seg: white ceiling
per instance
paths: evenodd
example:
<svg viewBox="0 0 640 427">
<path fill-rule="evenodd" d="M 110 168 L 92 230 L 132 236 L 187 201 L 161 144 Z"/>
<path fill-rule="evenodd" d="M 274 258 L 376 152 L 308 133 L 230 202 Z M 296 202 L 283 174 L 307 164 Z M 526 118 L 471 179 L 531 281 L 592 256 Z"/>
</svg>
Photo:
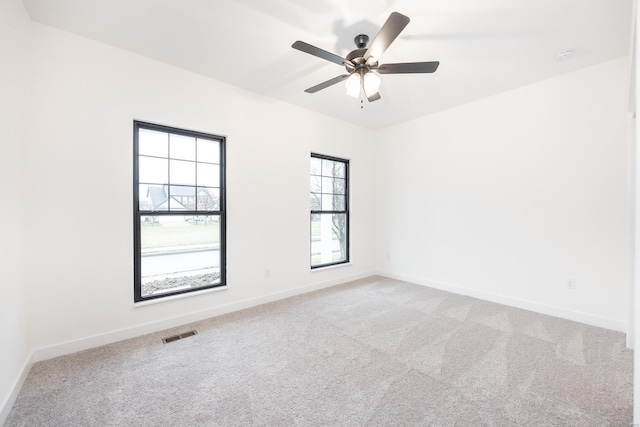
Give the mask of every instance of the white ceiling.
<svg viewBox="0 0 640 427">
<path fill-rule="evenodd" d="M 78 34 L 176 66 L 328 115 L 374 129 L 381 128 L 628 54 L 631 35 L 632 0 L 23 0 L 33 20 Z M 353 37 L 364 32 L 372 39 L 393 10 L 411 17 L 411 22 L 383 56 L 379 63 L 395 62 L 440 61 L 440 68 L 433 74 L 382 75 L 381 100 L 372 103 L 364 102 L 362 110 L 359 101 L 345 95 L 344 84 L 338 84 L 314 94 L 305 94 L 304 89 L 344 73 L 345 68 L 290 48 L 293 41 L 300 40 L 343 56 L 354 49 Z M 558 53 L 570 49 L 575 52 L 568 60 L 555 60 Z"/>
</svg>

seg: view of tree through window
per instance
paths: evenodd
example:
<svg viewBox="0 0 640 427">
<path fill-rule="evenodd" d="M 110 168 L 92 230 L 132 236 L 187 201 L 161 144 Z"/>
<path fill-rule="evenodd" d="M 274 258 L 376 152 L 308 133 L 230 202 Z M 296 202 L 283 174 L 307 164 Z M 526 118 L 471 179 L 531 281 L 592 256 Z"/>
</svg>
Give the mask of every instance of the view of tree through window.
<svg viewBox="0 0 640 427">
<path fill-rule="evenodd" d="M 349 240 L 348 229 L 349 225 L 348 196 L 348 180 L 349 164 L 348 160 L 315 154 L 311 154 L 310 171 L 310 201 L 311 223 L 311 267 L 314 268 L 349 262 Z"/>
<path fill-rule="evenodd" d="M 135 301 L 139 301 L 224 285 L 225 222 L 224 213 L 224 137 L 210 135 L 139 122 L 135 122 L 134 144 L 135 148 L 134 176 L 135 184 Z"/>
</svg>

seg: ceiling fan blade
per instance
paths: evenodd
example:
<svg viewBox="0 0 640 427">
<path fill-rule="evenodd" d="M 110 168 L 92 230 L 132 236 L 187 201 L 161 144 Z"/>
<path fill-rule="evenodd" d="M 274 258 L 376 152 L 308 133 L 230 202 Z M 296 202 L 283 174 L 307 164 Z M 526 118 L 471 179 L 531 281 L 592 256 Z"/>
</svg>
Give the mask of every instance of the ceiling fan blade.
<svg viewBox="0 0 640 427">
<path fill-rule="evenodd" d="M 379 61 L 382 55 L 408 24 L 410 20 L 408 17 L 397 12 L 392 12 L 367 50 L 364 55 L 364 59 L 367 60 L 372 56 L 374 61 Z"/>
<path fill-rule="evenodd" d="M 300 41 L 297 41 L 292 44 L 292 48 L 296 49 L 301 51 L 335 63 L 339 65 L 347 65 L 354 66 L 354 64 L 350 61 L 337 55 L 324 50 L 304 42 Z"/>
<path fill-rule="evenodd" d="M 344 74 L 346 75 L 341 75 L 333 78 L 324 82 L 309 88 L 305 90 L 305 92 L 310 93 L 314 93 L 320 90 L 321 90 L 338 83 L 344 80 L 349 77 L 349 74 Z"/>
<path fill-rule="evenodd" d="M 430 62 L 401 63 L 382 64 L 374 70 L 381 74 L 393 74 L 416 73 L 432 73 L 436 71 L 439 65 L 439 61 L 434 61 Z"/>
<path fill-rule="evenodd" d="M 381 99 L 381 96 L 379 92 L 377 92 L 371 96 L 367 96 L 367 98 L 369 102 L 373 102 L 377 100 Z"/>
</svg>

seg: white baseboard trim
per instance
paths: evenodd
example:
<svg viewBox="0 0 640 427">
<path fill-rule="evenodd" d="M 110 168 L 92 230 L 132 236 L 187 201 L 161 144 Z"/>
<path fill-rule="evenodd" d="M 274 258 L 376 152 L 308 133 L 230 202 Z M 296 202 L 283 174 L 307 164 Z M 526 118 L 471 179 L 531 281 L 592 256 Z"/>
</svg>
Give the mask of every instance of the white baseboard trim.
<svg viewBox="0 0 640 427">
<path fill-rule="evenodd" d="M 310 292 L 372 276 L 374 271 L 364 272 L 290 289 L 240 301 L 229 304 L 143 324 L 65 342 L 46 347 L 34 349 L 31 360 L 33 363 L 77 352 L 127 339 L 133 338 L 217 316 Z"/>
<path fill-rule="evenodd" d="M 608 318 L 587 313 L 544 304 L 537 303 L 512 297 L 478 290 L 470 288 L 433 281 L 427 279 L 381 270 L 375 270 L 376 275 L 408 282 L 454 293 L 510 306 L 547 315 L 553 316 L 586 324 L 607 329 L 626 333 L 627 329 L 627 325 L 624 321 Z"/>
<path fill-rule="evenodd" d="M 4 425 L 23 385 L 28 375 L 33 364 L 32 360 L 33 358 L 33 352 L 24 362 L 20 372 L 14 381 L 8 393 L 0 405 L 0 426 Z"/>
</svg>

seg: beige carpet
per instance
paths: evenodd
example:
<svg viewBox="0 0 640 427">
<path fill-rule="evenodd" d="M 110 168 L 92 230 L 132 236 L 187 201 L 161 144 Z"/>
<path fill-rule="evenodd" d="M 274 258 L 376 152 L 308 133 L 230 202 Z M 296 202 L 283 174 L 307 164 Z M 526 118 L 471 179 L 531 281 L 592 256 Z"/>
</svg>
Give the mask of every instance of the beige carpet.
<svg viewBox="0 0 640 427">
<path fill-rule="evenodd" d="M 407 283 L 381 278 L 371 278 L 178 328 L 38 363 L 33 367 L 7 421 L 6 426 L 408 426 L 629 426 L 632 418 L 632 352 L 626 349 L 623 334 Z M 160 338 L 195 328 L 199 334 L 166 345 Z"/>
</svg>

